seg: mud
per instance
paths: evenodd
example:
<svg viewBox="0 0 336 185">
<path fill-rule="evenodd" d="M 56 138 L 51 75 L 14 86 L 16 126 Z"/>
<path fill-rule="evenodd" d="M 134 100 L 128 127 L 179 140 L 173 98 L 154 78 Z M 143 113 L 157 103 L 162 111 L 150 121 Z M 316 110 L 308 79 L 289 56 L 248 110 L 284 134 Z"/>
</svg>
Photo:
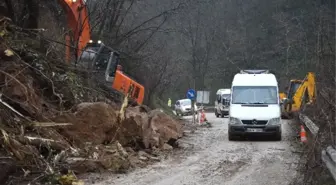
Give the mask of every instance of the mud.
<svg viewBox="0 0 336 185">
<path fill-rule="evenodd" d="M 157 185 L 162 185 L 179 184 L 183 185 L 190 184 L 213 184 L 236 185 L 267 185 L 271 184 L 288 185 L 295 179 L 298 174 L 297 170 L 298 166 L 299 157 L 295 150 L 296 147 L 293 141 L 295 134 L 292 130 L 290 123 L 283 119 L 283 137 L 282 141 L 269 141 L 268 138 L 250 138 L 240 141 L 228 141 L 227 134 L 227 118 L 216 118 L 213 113 L 207 113 L 208 120 L 212 123 L 212 127 L 208 128 L 198 128 L 194 133 L 185 131 L 185 137 L 179 141 L 180 149 L 175 151 L 166 159 L 149 167 L 141 169 L 137 169 L 128 174 L 117 175 L 103 174 L 99 175 L 95 174 L 86 177 L 87 184 L 104 185 L 116 184 Z M 190 119 L 189 116 L 184 119 Z"/>
</svg>

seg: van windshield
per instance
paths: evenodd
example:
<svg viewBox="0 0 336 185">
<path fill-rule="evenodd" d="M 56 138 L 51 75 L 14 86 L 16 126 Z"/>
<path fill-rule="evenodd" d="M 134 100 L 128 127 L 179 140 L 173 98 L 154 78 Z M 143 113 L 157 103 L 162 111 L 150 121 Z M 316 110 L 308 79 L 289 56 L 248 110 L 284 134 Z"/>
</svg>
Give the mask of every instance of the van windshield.
<svg viewBox="0 0 336 185">
<path fill-rule="evenodd" d="M 260 87 L 256 86 L 235 86 L 234 88 L 233 86 L 232 99 L 232 104 L 278 104 L 277 86 L 264 86 Z"/>
<path fill-rule="evenodd" d="M 224 99 L 229 99 L 231 95 L 232 94 L 223 94 L 222 97 Z"/>
</svg>

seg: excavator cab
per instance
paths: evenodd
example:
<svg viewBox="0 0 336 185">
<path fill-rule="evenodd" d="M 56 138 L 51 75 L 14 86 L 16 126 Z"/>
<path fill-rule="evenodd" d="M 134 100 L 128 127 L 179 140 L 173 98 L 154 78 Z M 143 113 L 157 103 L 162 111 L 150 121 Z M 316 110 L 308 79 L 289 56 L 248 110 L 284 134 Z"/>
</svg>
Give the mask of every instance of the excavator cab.
<svg viewBox="0 0 336 185">
<path fill-rule="evenodd" d="M 106 46 L 103 43 L 99 42 L 97 43 L 89 43 L 77 61 L 77 65 L 78 65 L 101 77 L 106 81 L 104 82 L 113 82 L 116 74 L 117 68 L 119 66 L 120 58 L 120 54 L 112 49 Z"/>
<path fill-rule="evenodd" d="M 287 99 L 292 100 L 295 93 L 302 83 L 302 80 L 292 80 L 291 79 L 290 84 L 287 94 Z"/>
<path fill-rule="evenodd" d="M 102 83 L 105 83 L 108 87 L 118 91 L 125 95 L 127 94 L 139 104 L 142 104 L 144 97 L 144 87 L 128 76 L 122 72 L 122 67 L 120 64 L 120 54 L 116 51 L 100 42 L 96 43 L 89 43 L 86 48 L 82 53 L 77 62 L 77 65 L 81 66 L 87 70 L 91 73 L 93 73 L 95 78 Z"/>
<path fill-rule="evenodd" d="M 294 100 L 294 96 L 297 90 L 301 85 L 302 84 L 302 80 L 291 80 L 290 83 L 289 88 L 286 94 L 287 96 L 283 99 L 282 100 L 284 108 L 284 109 L 286 112 L 290 112 L 292 109 L 292 105 L 295 104 Z"/>
<path fill-rule="evenodd" d="M 91 76 L 101 83 L 105 83 L 105 85 L 126 95 L 130 95 L 138 104 L 142 104 L 144 97 L 144 87 L 122 72 L 119 64 L 120 60 L 120 56 L 118 52 L 109 47 L 105 46 L 101 41 L 96 42 L 90 41 L 91 35 L 90 31 L 89 14 L 88 9 L 86 4 L 86 0 L 58 0 L 58 1 L 66 13 L 68 26 L 72 31 L 66 35 L 66 62 L 72 65 L 70 56 L 71 54 L 71 46 L 73 43 L 76 47 L 75 57 L 77 61 L 75 65 L 85 69 L 91 74 Z"/>
</svg>

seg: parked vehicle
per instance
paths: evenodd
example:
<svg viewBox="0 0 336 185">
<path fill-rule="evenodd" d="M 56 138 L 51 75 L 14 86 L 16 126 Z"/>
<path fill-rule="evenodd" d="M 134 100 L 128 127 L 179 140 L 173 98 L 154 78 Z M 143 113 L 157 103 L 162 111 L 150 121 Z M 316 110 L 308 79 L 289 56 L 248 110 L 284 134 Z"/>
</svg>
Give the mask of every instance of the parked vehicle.
<svg viewBox="0 0 336 185">
<path fill-rule="evenodd" d="M 277 140 L 281 140 L 282 131 L 281 126 L 281 113 L 279 96 L 278 83 L 276 77 L 267 70 L 242 70 L 241 72 L 235 75 L 232 84 L 231 100 L 230 104 L 229 119 L 228 140 L 233 140 L 236 136 L 240 136 L 249 134 L 254 135 L 272 135 Z"/>
<path fill-rule="evenodd" d="M 216 94 L 215 109 L 215 113 L 216 117 L 217 117 L 221 116 L 222 118 L 226 115 L 229 115 L 229 110 L 231 94 L 231 89 L 219 89 Z"/>
<path fill-rule="evenodd" d="M 281 109 L 282 107 L 282 118 L 292 118 L 294 113 L 299 112 L 304 106 L 308 105 L 312 105 L 315 103 L 316 99 L 316 89 L 315 74 L 312 72 L 308 72 L 306 76 L 303 80 L 293 79 L 290 82 L 288 91 L 285 93 L 279 93 L 282 94 L 281 100 L 283 103 Z"/>
<path fill-rule="evenodd" d="M 177 100 L 175 104 L 175 111 L 177 115 L 185 116 L 188 115 L 192 115 L 192 103 L 190 99 L 179 99 L 181 100 Z M 194 109 L 195 111 L 197 110 L 197 106 L 195 103 Z"/>
</svg>

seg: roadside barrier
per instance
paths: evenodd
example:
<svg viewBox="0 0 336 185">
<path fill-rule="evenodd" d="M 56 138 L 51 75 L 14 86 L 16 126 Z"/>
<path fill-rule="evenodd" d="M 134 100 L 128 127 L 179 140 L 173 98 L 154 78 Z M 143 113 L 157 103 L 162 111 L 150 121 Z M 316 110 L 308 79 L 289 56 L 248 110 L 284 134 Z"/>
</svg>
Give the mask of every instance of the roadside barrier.
<svg viewBox="0 0 336 185">
<path fill-rule="evenodd" d="M 328 146 L 327 148 L 322 150 L 321 153 L 322 153 L 321 158 L 327 168 L 332 176 L 335 182 L 336 182 L 336 147 L 334 146 Z M 299 116 L 300 122 L 301 122 L 307 127 L 309 132 L 315 137 L 317 136 L 319 129 L 319 127 L 305 115 L 303 114 L 299 114 Z M 303 127 L 302 124 L 301 127 Z"/>
<path fill-rule="evenodd" d="M 336 183 L 336 152 L 335 147 L 329 146 L 324 150 L 322 150 L 322 159 L 335 181 Z"/>
<path fill-rule="evenodd" d="M 201 110 L 200 110 L 198 115 L 200 115 L 200 118 L 198 120 L 199 124 L 204 124 L 206 121 L 206 117 L 203 109 Z"/>
</svg>

